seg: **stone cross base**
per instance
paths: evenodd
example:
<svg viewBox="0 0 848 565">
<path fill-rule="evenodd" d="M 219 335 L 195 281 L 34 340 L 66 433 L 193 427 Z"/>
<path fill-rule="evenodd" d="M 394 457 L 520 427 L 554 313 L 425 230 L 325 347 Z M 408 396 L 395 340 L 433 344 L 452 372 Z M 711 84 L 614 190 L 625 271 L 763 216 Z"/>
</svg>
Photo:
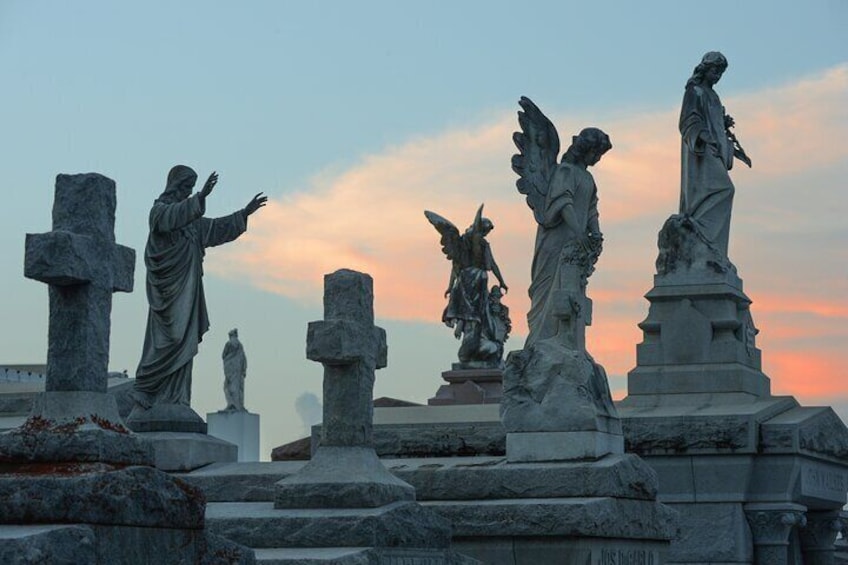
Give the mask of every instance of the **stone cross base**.
<svg viewBox="0 0 848 565">
<path fill-rule="evenodd" d="M 222 410 L 217 412 L 207 413 L 208 431 L 209 435 L 236 445 L 238 449 L 237 462 L 254 462 L 259 461 L 260 415 L 245 411 L 231 410 Z"/>
<path fill-rule="evenodd" d="M 278 482 L 275 487 L 275 508 L 375 508 L 399 501 L 415 501 L 415 491 L 413 487 L 388 472 L 371 447 L 341 447 L 321 446 L 314 454 L 310 462 L 297 473 Z"/>
<path fill-rule="evenodd" d="M 572 431 L 570 432 L 541 432 L 507 433 L 506 438 L 506 450 L 507 460 L 511 463 L 581 460 L 595 460 L 610 454 L 624 454 L 624 440 L 623 435 L 594 431 Z"/>
</svg>

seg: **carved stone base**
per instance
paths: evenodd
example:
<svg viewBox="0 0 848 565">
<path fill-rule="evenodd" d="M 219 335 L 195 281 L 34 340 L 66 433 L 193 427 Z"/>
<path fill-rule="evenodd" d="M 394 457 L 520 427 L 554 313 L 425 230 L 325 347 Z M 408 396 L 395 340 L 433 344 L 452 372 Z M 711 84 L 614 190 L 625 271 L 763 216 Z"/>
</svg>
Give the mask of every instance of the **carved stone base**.
<svg viewBox="0 0 848 565">
<path fill-rule="evenodd" d="M 320 446 L 310 461 L 297 473 L 280 481 L 276 486 L 275 507 L 279 509 L 288 508 L 373 508 L 399 501 L 415 501 L 415 492 L 413 487 L 389 473 L 377 457 L 373 448 L 359 447 L 338 447 Z"/>
<path fill-rule="evenodd" d="M 502 381 L 503 373 L 500 368 L 492 369 L 458 369 L 442 372 L 442 377 L 448 384 L 440 387 L 435 396 L 428 400 L 428 405 L 434 406 L 438 405 L 489 404 L 496 404 L 501 402 L 503 389 Z"/>
</svg>

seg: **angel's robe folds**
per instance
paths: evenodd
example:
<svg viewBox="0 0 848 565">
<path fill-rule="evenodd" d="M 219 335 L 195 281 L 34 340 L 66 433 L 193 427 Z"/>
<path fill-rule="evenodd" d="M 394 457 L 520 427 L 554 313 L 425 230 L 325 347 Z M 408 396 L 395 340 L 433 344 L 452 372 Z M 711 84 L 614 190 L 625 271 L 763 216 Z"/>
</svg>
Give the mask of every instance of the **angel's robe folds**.
<svg viewBox="0 0 848 565">
<path fill-rule="evenodd" d="M 204 200 L 196 194 L 177 203 L 164 203 L 157 200 L 150 212 L 149 221 L 150 231 L 145 251 L 145 261 L 147 269 L 146 287 L 149 309 L 142 357 L 136 373 L 135 389 L 137 400 L 144 406 L 167 403 L 190 405 L 192 362 L 209 324 L 202 282 L 204 248 L 226 243 L 233 240 L 246 231 L 246 215 L 242 210 L 221 218 L 210 219 L 203 217 L 205 209 Z"/>
<path fill-rule="evenodd" d="M 718 251 L 727 256 L 732 205 L 734 190 L 728 171 L 732 167 L 734 150 L 725 130 L 725 111 L 718 96 L 713 89 L 697 84 L 690 84 L 686 89 L 681 109 L 679 128 L 682 136 L 681 151 L 681 180 L 680 213 L 692 216 L 701 232 Z M 705 136 L 710 142 L 704 142 Z"/>
<path fill-rule="evenodd" d="M 580 240 L 590 231 L 599 233 L 596 186 L 592 176 L 585 168 L 569 163 L 561 163 L 553 173 L 543 211 L 542 222 L 538 225 L 531 273 L 532 278 L 529 292 L 531 307 L 527 315 L 529 331 L 525 349 L 539 340 L 555 336 L 558 330 L 558 319 L 552 315 L 550 299 L 552 290 L 561 288 L 561 264 L 580 253 Z M 572 227 L 564 221 L 563 212 L 569 203 L 573 207 L 577 225 Z"/>
</svg>

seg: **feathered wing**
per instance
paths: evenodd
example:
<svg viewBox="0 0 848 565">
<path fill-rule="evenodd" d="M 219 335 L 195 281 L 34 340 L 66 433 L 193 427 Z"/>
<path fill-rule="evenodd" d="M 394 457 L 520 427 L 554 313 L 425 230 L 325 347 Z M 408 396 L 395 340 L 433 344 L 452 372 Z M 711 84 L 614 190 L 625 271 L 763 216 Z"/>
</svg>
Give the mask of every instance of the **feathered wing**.
<svg viewBox="0 0 848 565">
<path fill-rule="evenodd" d="M 513 133 L 513 140 L 520 153 L 512 156 L 512 168 L 520 177 L 516 182 L 517 190 L 526 196 L 526 201 L 533 211 L 537 222 L 542 223 L 543 210 L 550 180 L 556 167 L 560 148 L 559 137 L 553 124 L 529 98 L 521 97 L 519 104 L 523 110 L 518 112 L 518 120 L 522 131 Z"/>
<path fill-rule="evenodd" d="M 467 246 L 458 229 L 453 223 L 436 213 L 429 211 L 424 211 L 425 216 L 441 235 L 441 240 L 442 250 L 448 259 L 459 265 L 466 265 L 469 259 Z"/>
</svg>

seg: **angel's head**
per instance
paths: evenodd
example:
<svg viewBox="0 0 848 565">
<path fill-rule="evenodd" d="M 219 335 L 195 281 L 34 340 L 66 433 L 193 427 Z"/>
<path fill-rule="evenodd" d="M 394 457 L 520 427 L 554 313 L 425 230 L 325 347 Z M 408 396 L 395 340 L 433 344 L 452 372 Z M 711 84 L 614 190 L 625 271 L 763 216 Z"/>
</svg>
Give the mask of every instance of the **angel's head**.
<svg viewBox="0 0 848 565">
<path fill-rule="evenodd" d="M 571 145 L 563 156 L 562 161 L 565 162 L 587 166 L 586 167 L 595 165 L 607 151 L 611 149 L 612 145 L 608 135 L 598 128 L 590 127 L 582 130 L 577 136 L 573 136 Z"/>
<path fill-rule="evenodd" d="M 695 68 L 692 75 L 687 82 L 687 87 L 693 84 L 701 84 L 707 82 L 711 86 L 718 82 L 728 65 L 726 57 L 721 53 L 717 51 L 712 51 L 707 53 L 703 56 L 701 61 Z"/>
</svg>

